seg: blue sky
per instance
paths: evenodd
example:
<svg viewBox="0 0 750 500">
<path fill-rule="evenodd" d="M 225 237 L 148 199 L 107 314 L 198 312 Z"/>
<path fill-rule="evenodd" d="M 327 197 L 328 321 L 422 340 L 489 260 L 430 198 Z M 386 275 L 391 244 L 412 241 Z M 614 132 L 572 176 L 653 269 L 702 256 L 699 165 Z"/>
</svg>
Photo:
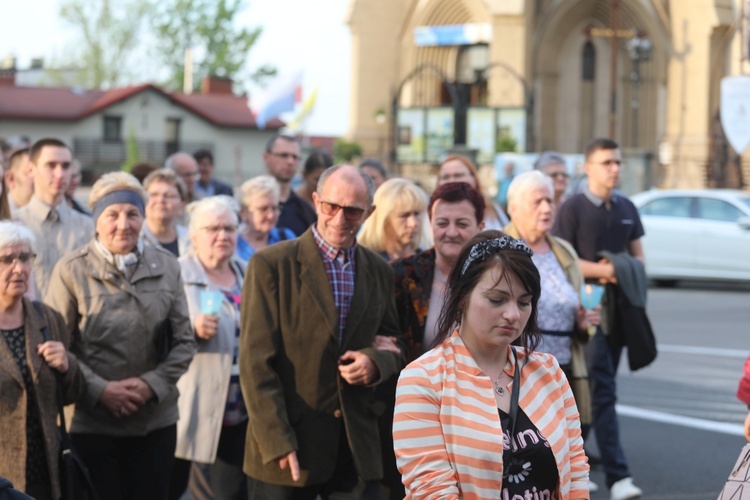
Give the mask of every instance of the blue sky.
<svg viewBox="0 0 750 500">
<path fill-rule="evenodd" d="M 350 64 L 350 43 L 349 30 L 344 21 L 349 0 L 325 0 L 325 9 L 321 3 L 305 0 L 248 0 L 246 10 L 239 16 L 238 25 L 263 26 L 265 31 L 249 55 L 248 62 L 250 69 L 266 64 L 272 64 L 281 72 L 304 71 L 303 92 L 307 95 L 316 85 L 319 89 L 315 108 L 306 125 L 306 132 L 315 135 L 342 135 L 346 132 L 348 123 Z M 75 33 L 65 26 L 58 16 L 59 0 L 35 0 L 24 2 L 13 0 L 0 0 L 0 9 L 3 13 L 3 22 L 0 31 L 0 58 L 15 54 L 21 68 L 26 68 L 33 57 L 56 58 L 74 41 Z M 290 120 L 293 114 L 283 116 Z"/>
</svg>

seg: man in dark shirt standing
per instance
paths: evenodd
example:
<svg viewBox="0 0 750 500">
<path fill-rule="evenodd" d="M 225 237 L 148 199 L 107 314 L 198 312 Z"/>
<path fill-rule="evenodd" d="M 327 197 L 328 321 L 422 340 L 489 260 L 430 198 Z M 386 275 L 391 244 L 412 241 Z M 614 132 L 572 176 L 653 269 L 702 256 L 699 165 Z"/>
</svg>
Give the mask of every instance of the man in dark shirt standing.
<svg viewBox="0 0 750 500">
<path fill-rule="evenodd" d="M 602 251 L 617 253 L 626 252 L 645 264 L 641 238 L 644 232 L 637 210 L 631 201 L 615 191 L 622 165 L 622 156 L 618 145 L 614 140 L 601 138 L 591 142 L 585 152 L 585 170 L 588 175 L 588 183 L 581 193 L 574 195 L 562 204 L 557 213 L 556 220 L 552 233 L 570 242 L 578 254 L 582 271 L 587 282 L 616 283 L 615 269 L 612 263 L 597 256 Z M 616 373 L 623 347 L 613 345 L 600 327 L 590 340 L 586 352 L 589 365 L 593 404 L 593 426 L 612 500 L 622 500 L 639 497 L 643 492 L 633 483 L 620 441 L 618 420 L 615 408 L 616 398 Z"/>
<path fill-rule="evenodd" d="M 301 157 L 300 145 L 293 137 L 285 135 L 275 135 L 267 143 L 263 158 L 269 174 L 278 181 L 280 188 L 280 198 L 282 209 L 277 226 L 287 228 L 299 236 L 307 230 L 317 219 L 315 212 L 307 202 L 295 194 L 291 187 L 292 180 L 298 170 Z"/>
</svg>

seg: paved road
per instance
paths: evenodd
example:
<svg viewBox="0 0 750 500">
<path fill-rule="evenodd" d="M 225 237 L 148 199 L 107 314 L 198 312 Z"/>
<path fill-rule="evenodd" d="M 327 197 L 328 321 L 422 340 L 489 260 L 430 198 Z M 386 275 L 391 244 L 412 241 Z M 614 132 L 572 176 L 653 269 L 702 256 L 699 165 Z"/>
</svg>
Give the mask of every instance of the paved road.
<svg viewBox="0 0 750 500">
<path fill-rule="evenodd" d="M 750 286 L 706 285 L 682 284 L 672 289 L 650 289 L 648 312 L 661 349 L 658 358 L 651 366 L 634 373 L 629 372 L 625 359 L 618 376 L 622 439 L 635 481 L 645 492 L 644 499 L 715 500 L 745 441 L 740 430 L 748 409 L 737 400 L 735 394 L 743 363 L 750 350 Z M 604 477 L 601 470 L 593 469 L 591 479 L 603 487 Z M 610 498 L 604 487 L 591 496 L 593 500 Z M 595 443 L 590 449 L 596 454 Z"/>
</svg>

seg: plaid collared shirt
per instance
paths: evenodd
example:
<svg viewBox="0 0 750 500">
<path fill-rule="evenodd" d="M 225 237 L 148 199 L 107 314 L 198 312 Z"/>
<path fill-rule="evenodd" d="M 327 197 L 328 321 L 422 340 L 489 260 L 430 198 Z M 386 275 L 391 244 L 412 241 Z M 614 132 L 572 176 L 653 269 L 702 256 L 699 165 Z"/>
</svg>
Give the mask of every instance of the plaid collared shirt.
<svg viewBox="0 0 750 500">
<path fill-rule="evenodd" d="M 338 336 L 339 344 L 342 343 L 352 296 L 354 292 L 356 265 L 355 259 L 356 243 L 349 249 L 338 249 L 327 244 L 313 224 L 312 228 L 314 239 L 322 257 L 327 277 L 333 293 L 335 305 L 339 314 L 339 329 Z"/>
</svg>

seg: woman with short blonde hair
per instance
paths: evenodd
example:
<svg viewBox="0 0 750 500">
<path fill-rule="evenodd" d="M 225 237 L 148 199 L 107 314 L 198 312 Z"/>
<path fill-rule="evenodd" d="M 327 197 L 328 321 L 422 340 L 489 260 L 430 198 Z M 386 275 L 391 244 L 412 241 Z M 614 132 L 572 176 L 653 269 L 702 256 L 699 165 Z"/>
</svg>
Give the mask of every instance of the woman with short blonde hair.
<svg viewBox="0 0 750 500">
<path fill-rule="evenodd" d="M 388 261 L 412 255 L 418 251 L 432 246 L 432 240 L 426 220 L 427 194 L 412 181 L 404 178 L 393 178 L 384 182 L 375 193 L 373 202 L 376 209 L 365 222 L 358 237 L 358 243 L 378 253 Z"/>
</svg>

